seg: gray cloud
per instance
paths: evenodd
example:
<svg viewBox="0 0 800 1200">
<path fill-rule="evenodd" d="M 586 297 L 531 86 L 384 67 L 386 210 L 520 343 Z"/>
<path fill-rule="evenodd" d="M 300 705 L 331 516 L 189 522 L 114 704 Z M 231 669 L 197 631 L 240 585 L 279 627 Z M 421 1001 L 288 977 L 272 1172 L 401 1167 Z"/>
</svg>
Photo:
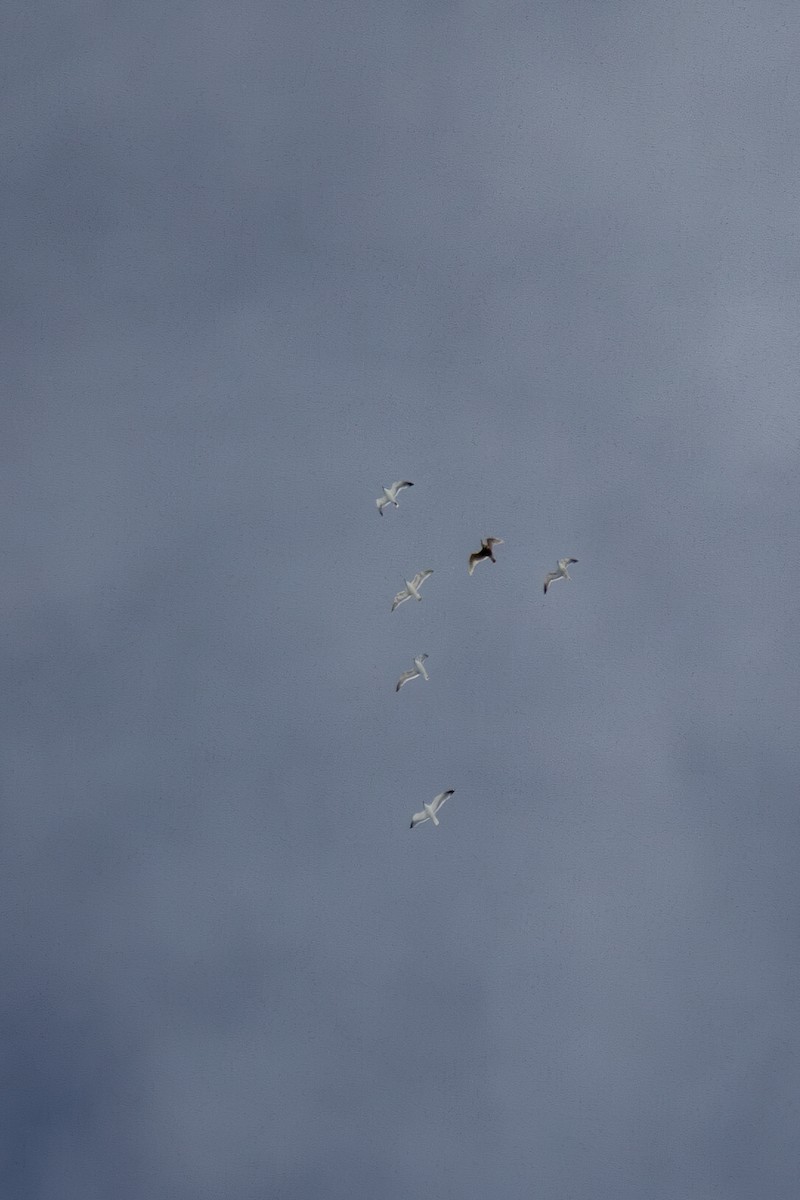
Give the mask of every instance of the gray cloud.
<svg viewBox="0 0 800 1200">
<path fill-rule="evenodd" d="M 797 460 L 796 14 L 777 2 L 746 14 L 726 5 L 595 8 L 482 4 L 194 8 L 190 14 L 80 6 L 15 23 L 0 136 L 6 192 L 3 350 L 9 378 L 3 457 L 3 837 L 0 841 L 4 1194 L 47 1200 L 425 1195 L 696 1200 L 794 1197 L 797 1174 L 796 726 Z M 456 788 L 438 828 L 407 829 L 411 813 L 443 787 Z M 431 566 L 423 603 L 388 609 L 407 572 Z M 488 533 L 505 538 L 497 563 L 467 577 L 467 556 Z M 420 650 L 430 654 L 431 682 L 392 692 L 398 674 Z M 579 558 L 572 580 L 542 597 L 542 577 L 563 553 Z M 373 498 L 400 475 L 416 485 L 380 520 Z"/>
</svg>

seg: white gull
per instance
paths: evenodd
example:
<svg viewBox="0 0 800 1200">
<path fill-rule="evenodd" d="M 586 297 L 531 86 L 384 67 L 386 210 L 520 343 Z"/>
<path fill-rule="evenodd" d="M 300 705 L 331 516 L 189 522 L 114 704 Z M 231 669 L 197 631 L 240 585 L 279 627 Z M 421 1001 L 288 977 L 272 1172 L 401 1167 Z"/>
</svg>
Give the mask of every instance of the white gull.
<svg viewBox="0 0 800 1200">
<path fill-rule="evenodd" d="M 414 678 L 421 677 L 428 681 L 429 677 L 424 665 L 425 660 L 428 658 L 428 654 L 422 654 L 414 658 L 414 666 L 401 675 L 396 685 L 396 693 L 400 690 L 404 684 Z"/>
<path fill-rule="evenodd" d="M 568 573 L 568 565 L 579 562 L 576 558 L 564 558 L 558 560 L 558 570 L 547 574 L 544 584 L 544 594 L 547 593 L 548 587 L 551 583 L 560 579 L 565 579 L 569 580 L 571 578 Z"/>
<path fill-rule="evenodd" d="M 454 789 L 449 789 L 439 794 L 429 803 L 423 804 L 423 810 L 413 815 L 410 827 L 411 828 L 428 820 L 432 821 L 434 825 L 438 827 L 439 823 L 437 816 L 438 811 L 447 799 L 454 794 Z"/>
<path fill-rule="evenodd" d="M 383 488 L 383 495 L 376 500 L 376 504 L 378 508 L 380 515 L 383 515 L 383 508 L 390 504 L 399 507 L 396 497 L 400 490 L 413 486 L 412 481 L 397 481 L 388 488 Z"/>
<path fill-rule="evenodd" d="M 433 573 L 432 569 L 428 569 L 416 574 L 412 580 L 406 580 L 406 588 L 404 589 L 395 596 L 391 609 L 392 613 L 400 604 L 413 597 L 419 601 L 423 598 L 419 594 L 419 589 L 424 581 Z"/>
</svg>

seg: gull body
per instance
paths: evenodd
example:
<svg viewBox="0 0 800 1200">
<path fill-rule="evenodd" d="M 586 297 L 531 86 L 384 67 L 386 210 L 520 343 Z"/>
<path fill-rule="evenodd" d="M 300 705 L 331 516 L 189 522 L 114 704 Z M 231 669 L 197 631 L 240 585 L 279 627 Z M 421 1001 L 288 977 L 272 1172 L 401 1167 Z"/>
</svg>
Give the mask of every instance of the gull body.
<svg viewBox="0 0 800 1200">
<path fill-rule="evenodd" d="M 447 799 L 454 794 L 454 789 L 449 789 L 439 794 L 429 803 L 424 803 L 422 811 L 414 814 L 412 818 L 410 829 L 430 819 L 437 828 L 439 823 L 437 816 L 438 811 Z"/>
<path fill-rule="evenodd" d="M 503 544 L 503 539 L 492 537 L 482 539 L 480 550 L 471 554 L 468 560 L 468 574 L 472 574 L 477 563 L 484 559 L 488 558 L 494 563 L 496 562 L 492 547 L 496 544 Z"/>
<path fill-rule="evenodd" d="M 429 677 L 424 665 L 425 660 L 428 658 L 428 654 L 422 654 L 414 658 L 414 666 L 402 674 L 396 685 L 396 693 L 400 690 L 405 683 L 416 677 L 423 677 L 425 681 L 428 681 Z"/>
<path fill-rule="evenodd" d="M 397 481 L 388 488 L 383 488 L 383 495 L 376 500 L 376 502 L 380 515 L 383 515 L 383 508 L 390 504 L 399 507 L 397 499 L 397 495 L 400 491 L 413 485 L 412 481 Z"/>
<path fill-rule="evenodd" d="M 550 584 L 560 579 L 565 579 L 569 580 L 571 578 L 568 573 L 568 566 L 579 561 L 575 558 L 563 558 L 558 561 L 557 570 L 553 572 L 548 573 L 544 582 L 544 594 L 546 594 Z"/>
<path fill-rule="evenodd" d="M 405 580 L 406 587 L 395 596 L 391 609 L 392 613 L 400 604 L 413 597 L 420 602 L 422 598 L 419 593 L 419 589 L 424 581 L 433 573 L 432 568 L 424 571 L 417 573 L 412 580 Z"/>
</svg>

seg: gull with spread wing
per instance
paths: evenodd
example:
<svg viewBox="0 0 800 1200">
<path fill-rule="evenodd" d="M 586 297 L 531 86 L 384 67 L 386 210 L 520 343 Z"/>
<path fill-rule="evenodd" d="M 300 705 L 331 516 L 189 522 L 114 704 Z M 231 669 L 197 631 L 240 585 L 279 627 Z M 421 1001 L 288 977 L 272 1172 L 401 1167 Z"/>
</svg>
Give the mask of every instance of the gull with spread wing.
<svg viewBox="0 0 800 1200">
<path fill-rule="evenodd" d="M 422 598 L 419 593 L 419 589 L 424 581 L 433 573 L 432 569 L 428 569 L 416 574 L 412 580 L 406 580 L 406 587 L 395 596 L 391 609 L 392 613 L 400 604 L 413 597 L 420 602 Z"/>
<path fill-rule="evenodd" d="M 480 550 L 471 554 L 468 560 L 468 572 L 471 576 L 478 562 L 488 558 L 494 563 L 496 562 L 493 552 L 493 546 L 497 544 L 503 544 L 503 539 L 492 537 L 482 539 L 481 548 Z"/>
<path fill-rule="evenodd" d="M 414 814 L 411 821 L 410 828 L 412 829 L 417 825 L 430 819 L 437 828 L 439 824 L 437 817 L 438 811 L 447 799 L 454 794 L 454 789 L 449 789 L 439 794 L 429 803 L 424 804 L 422 811 Z"/>
<path fill-rule="evenodd" d="M 403 687 L 403 685 L 414 678 L 421 677 L 427 682 L 429 677 L 423 662 L 428 658 L 428 654 L 422 654 L 414 658 L 414 666 L 401 675 L 396 685 L 396 693 Z"/>
<path fill-rule="evenodd" d="M 392 503 L 395 507 L 399 507 L 396 497 L 401 490 L 414 486 L 411 481 L 397 481 L 388 488 L 383 488 L 383 495 L 376 500 L 376 504 L 378 508 L 380 515 L 383 515 L 383 508 Z"/>
<path fill-rule="evenodd" d="M 560 579 L 564 579 L 568 580 L 571 578 L 568 573 L 568 566 L 579 561 L 575 558 L 570 558 L 558 559 L 558 566 L 556 571 L 548 573 L 544 582 L 544 594 L 546 594 L 550 584 Z"/>
</svg>

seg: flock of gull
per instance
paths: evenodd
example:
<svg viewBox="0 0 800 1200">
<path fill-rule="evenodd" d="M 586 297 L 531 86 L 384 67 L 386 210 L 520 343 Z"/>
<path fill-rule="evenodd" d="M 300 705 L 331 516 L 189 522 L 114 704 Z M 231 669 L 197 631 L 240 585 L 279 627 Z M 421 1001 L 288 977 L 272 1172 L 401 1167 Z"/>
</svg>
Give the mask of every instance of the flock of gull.
<svg viewBox="0 0 800 1200">
<path fill-rule="evenodd" d="M 411 580 L 405 580 L 405 586 L 393 599 L 391 613 L 400 605 L 413 598 L 421 602 L 420 587 L 434 573 L 431 568 L 417 573 Z M 413 814 L 410 829 L 429 820 L 438 827 L 438 812 L 447 799 L 454 794 L 454 789 L 448 789 L 436 795 L 430 803 L 424 803 L 422 811 Z M 480 549 L 468 556 L 468 574 L 472 575 L 477 564 L 486 559 L 496 564 L 493 547 L 504 544 L 503 538 L 487 537 L 482 539 Z M 388 505 L 399 507 L 397 496 L 403 490 L 414 486 L 411 481 L 401 480 L 383 488 L 381 496 L 377 498 L 376 505 L 381 516 Z M 413 659 L 414 665 L 402 674 L 396 684 L 395 691 L 399 692 L 404 685 L 413 679 L 422 678 L 428 682 L 429 676 L 424 664 L 428 658 L 428 654 L 419 654 Z M 545 596 L 550 585 L 561 579 L 571 579 L 567 568 L 578 561 L 575 557 L 558 559 L 556 570 L 548 573 L 545 578 L 543 589 Z"/>
</svg>

